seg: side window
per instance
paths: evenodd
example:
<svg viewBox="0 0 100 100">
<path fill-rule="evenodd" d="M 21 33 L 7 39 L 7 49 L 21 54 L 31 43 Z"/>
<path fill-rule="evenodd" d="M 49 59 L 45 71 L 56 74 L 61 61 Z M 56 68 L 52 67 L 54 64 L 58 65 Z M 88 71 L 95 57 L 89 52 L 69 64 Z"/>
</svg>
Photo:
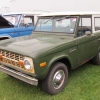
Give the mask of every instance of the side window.
<svg viewBox="0 0 100 100">
<path fill-rule="evenodd" d="M 95 24 L 94 22 L 95 31 L 96 31 L 100 30 L 100 18 L 98 17 L 99 18 L 94 18 L 94 19 Z"/>
<path fill-rule="evenodd" d="M 22 17 L 20 23 L 20 27 L 23 26 L 33 26 L 32 19 L 31 17 Z"/>
<path fill-rule="evenodd" d="M 89 18 L 85 17 L 81 17 L 79 23 L 77 35 L 78 37 L 81 36 L 85 35 L 87 31 L 88 32 L 91 32 L 92 31 L 91 24 L 91 17 Z"/>
</svg>

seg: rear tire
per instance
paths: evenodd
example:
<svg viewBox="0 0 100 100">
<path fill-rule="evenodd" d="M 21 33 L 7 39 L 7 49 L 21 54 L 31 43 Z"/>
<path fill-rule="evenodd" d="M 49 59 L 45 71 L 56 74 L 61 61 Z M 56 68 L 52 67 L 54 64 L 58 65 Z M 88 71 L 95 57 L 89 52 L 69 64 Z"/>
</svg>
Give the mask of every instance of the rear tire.
<svg viewBox="0 0 100 100">
<path fill-rule="evenodd" d="M 63 90 L 66 85 L 68 78 L 68 70 L 66 65 L 60 62 L 58 62 L 54 64 L 51 68 L 47 76 L 42 82 L 42 87 L 44 91 L 51 95 L 57 94 L 58 93 Z"/>
<path fill-rule="evenodd" d="M 92 59 L 93 63 L 97 65 L 100 65 L 100 50 L 97 55 Z"/>
</svg>

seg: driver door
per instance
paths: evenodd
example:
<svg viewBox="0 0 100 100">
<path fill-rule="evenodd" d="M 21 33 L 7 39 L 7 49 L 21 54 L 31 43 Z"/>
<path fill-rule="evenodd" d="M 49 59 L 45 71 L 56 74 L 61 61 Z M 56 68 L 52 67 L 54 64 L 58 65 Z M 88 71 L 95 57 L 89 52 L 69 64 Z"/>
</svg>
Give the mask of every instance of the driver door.
<svg viewBox="0 0 100 100">
<path fill-rule="evenodd" d="M 32 32 L 34 28 L 33 24 L 34 26 L 34 20 L 33 22 L 34 17 L 28 17 L 30 16 L 26 17 L 28 16 L 22 16 L 22 18 L 21 18 L 19 26 L 17 32 L 18 30 L 18 35 L 21 36 L 28 35 L 32 34 Z"/>
<path fill-rule="evenodd" d="M 81 16 L 80 18 L 79 25 L 77 31 L 77 37 L 78 41 L 77 45 L 79 50 L 79 55 L 78 60 L 79 58 L 79 64 L 81 64 L 87 62 L 92 56 L 93 58 L 93 55 L 96 51 L 96 35 L 95 37 L 92 33 L 92 16 Z"/>
</svg>

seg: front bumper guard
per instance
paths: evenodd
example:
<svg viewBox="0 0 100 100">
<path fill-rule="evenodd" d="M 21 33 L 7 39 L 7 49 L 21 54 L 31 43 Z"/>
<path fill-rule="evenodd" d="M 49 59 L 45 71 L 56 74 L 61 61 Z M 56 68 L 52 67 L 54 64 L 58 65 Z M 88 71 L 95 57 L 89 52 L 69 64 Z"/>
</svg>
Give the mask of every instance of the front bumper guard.
<svg viewBox="0 0 100 100">
<path fill-rule="evenodd" d="M 33 85 L 37 86 L 38 84 L 38 80 L 32 77 L 17 71 L 4 66 L 0 65 L 0 71 L 1 71 L 16 78 L 30 84 Z"/>
</svg>

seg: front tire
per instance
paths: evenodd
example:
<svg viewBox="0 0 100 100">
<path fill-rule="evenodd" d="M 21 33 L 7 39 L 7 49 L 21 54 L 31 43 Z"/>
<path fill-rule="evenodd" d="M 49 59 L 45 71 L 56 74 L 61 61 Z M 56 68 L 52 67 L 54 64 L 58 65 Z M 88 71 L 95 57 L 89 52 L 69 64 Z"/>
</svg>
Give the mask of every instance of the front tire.
<svg viewBox="0 0 100 100">
<path fill-rule="evenodd" d="M 60 62 L 58 62 L 54 64 L 51 68 L 47 76 L 42 82 L 42 86 L 44 91 L 51 95 L 57 94 L 58 93 L 63 90 L 66 85 L 68 78 L 68 70 L 66 65 Z"/>
</svg>

